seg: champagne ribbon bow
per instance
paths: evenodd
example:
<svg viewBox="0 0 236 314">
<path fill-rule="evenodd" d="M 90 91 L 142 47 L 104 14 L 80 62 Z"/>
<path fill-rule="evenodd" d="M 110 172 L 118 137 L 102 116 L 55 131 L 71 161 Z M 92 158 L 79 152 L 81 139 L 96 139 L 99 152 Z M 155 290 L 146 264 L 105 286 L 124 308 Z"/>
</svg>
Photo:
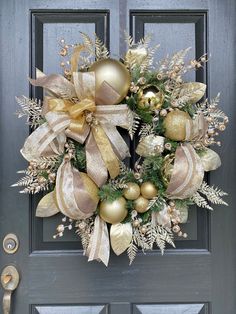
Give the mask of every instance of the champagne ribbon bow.
<svg viewBox="0 0 236 314">
<path fill-rule="evenodd" d="M 132 123 L 128 110 L 127 105 L 95 105 L 95 72 L 73 72 L 73 84 L 60 75 L 52 75 L 46 76 L 41 74 L 36 80 L 30 80 L 32 85 L 44 87 L 54 96 L 46 97 L 44 104 L 43 111 L 47 122 L 34 131 L 27 139 L 21 152 L 27 160 L 32 160 L 43 154 L 53 145 L 53 152 L 58 154 L 62 152 L 67 136 L 85 145 L 87 166 L 87 173 L 98 186 L 103 185 L 106 181 L 109 173 L 111 178 L 115 178 L 119 173 L 119 161 L 129 156 L 129 148 L 117 130 L 117 126 L 128 129 Z M 118 97 L 117 91 L 104 81 L 98 93 L 100 102 L 103 96 L 105 103 Z"/>
</svg>

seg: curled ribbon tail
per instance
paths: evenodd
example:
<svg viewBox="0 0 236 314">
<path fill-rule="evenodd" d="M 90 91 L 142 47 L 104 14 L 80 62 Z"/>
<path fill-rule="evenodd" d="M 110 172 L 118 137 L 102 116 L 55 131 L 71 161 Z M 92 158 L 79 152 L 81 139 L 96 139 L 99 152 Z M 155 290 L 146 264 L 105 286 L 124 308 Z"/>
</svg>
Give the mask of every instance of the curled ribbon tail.
<svg viewBox="0 0 236 314">
<path fill-rule="evenodd" d="M 110 247 L 108 230 L 106 222 L 105 222 L 101 219 L 99 215 L 97 215 L 95 219 L 94 230 L 92 235 L 91 236 L 89 244 L 87 249 L 86 254 L 88 257 L 88 261 L 99 260 L 97 261 L 101 261 L 106 265 L 104 266 L 108 266 L 109 259 L 110 253 Z"/>
<path fill-rule="evenodd" d="M 48 90 L 58 97 L 62 97 L 66 96 L 69 99 L 75 97 L 76 97 L 75 89 L 73 84 L 64 77 L 61 75 L 56 74 L 52 74 L 50 75 L 40 76 L 36 79 L 29 79 L 30 83 L 35 86 L 39 86 L 44 88 Z"/>
<path fill-rule="evenodd" d="M 101 155 L 95 140 L 93 136 L 92 132 L 91 132 L 86 142 L 86 154 L 87 172 L 88 174 L 92 179 L 99 187 L 103 185 L 107 180 L 108 176 L 107 171 L 107 169 Z"/>
</svg>

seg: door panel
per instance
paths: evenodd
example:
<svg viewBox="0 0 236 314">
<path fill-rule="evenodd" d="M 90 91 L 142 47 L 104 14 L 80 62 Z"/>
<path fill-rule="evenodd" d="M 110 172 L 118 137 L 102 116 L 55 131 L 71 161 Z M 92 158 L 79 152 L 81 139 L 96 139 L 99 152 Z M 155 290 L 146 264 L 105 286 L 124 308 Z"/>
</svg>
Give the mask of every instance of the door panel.
<svg viewBox="0 0 236 314">
<path fill-rule="evenodd" d="M 109 269 L 96 262 L 88 263 L 82 252 L 80 243 L 73 232 L 65 233 L 64 237 L 54 240 L 55 228 L 60 221 L 61 215 L 47 219 L 35 218 L 35 209 L 39 198 L 20 194 L 9 186 L 17 180 L 16 170 L 25 168 L 25 163 L 18 153 L 29 130 L 13 114 L 16 110 L 15 95 L 27 95 L 42 98 L 42 91 L 38 88 L 31 88 L 27 82 L 27 76 L 35 76 L 35 66 L 47 73 L 61 71 L 58 41 L 62 38 L 71 43 L 79 41 L 79 31 L 85 32 L 92 36 L 94 32 L 109 46 L 113 57 L 117 58 L 124 53 L 123 30 L 125 29 L 138 40 L 149 32 L 153 33 L 153 43 L 161 43 L 156 57 L 156 61 L 167 54 L 191 46 L 190 58 L 201 56 L 205 52 L 210 52 L 212 56 L 210 63 L 196 74 L 188 74 L 187 79 L 208 83 L 208 96 L 214 97 L 218 91 L 222 91 L 221 104 L 232 122 L 236 112 L 233 102 L 235 95 L 234 86 L 236 81 L 234 72 L 235 56 L 232 52 L 235 38 L 235 18 L 233 14 L 236 6 L 233 0 L 221 1 L 173 0 L 157 1 L 151 0 L 113 1 L 105 0 L 101 2 L 94 0 L 67 1 L 31 0 L 20 1 L 4 0 L 2 4 L 1 29 L 2 35 L 1 66 L 0 133 L 2 152 L 0 156 L 0 176 L 2 180 L 0 198 L 0 230 L 1 238 L 12 231 L 20 238 L 20 247 L 17 253 L 11 256 L 1 252 L 0 267 L 13 263 L 19 270 L 21 277 L 20 285 L 14 294 L 12 312 L 19 314 L 37 313 L 41 314 L 62 313 L 86 314 L 91 313 L 129 314 L 133 313 L 150 314 L 173 314 L 188 313 L 234 314 L 236 310 L 235 299 L 230 295 L 235 289 L 236 241 L 234 235 L 234 223 L 236 214 L 233 207 L 235 195 L 234 190 L 235 165 L 234 161 L 235 147 L 232 143 L 235 130 L 235 123 L 231 123 L 223 138 L 224 142 L 221 151 L 223 166 L 207 179 L 230 193 L 228 210 L 217 205 L 213 214 L 201 209 L 190 209 L 188 223 L 183 226 L 189 236 L 188 240 L 177 241 L 177 250 L 168 249 L 163 257 L 157 249 L 145 255 L 140 252 L 132 266 L 128 267 L 128 259 L 125 254 L 117 258 L 112 252 Z M 129 148 L 134 151 L 134 143 Z"/>
<path fill-rule="evenodd" d="M 181 313 L 188 314 L 204 314 L 208 313 L 206 304 L 175 304 L 165 305 L 161 304 L 163 305 L 135 305 L 134 308 L 134 314 L 157 314 L 155 313 L 162 314 L 183 314 Z"/>
<path fill-rule="evenodd" d="M 86 306 L 38 306 L 34 306 L 33 308 L 33 312 L 31 313 L 38 314 L 79 314 L 77 313 L 84 314 L 88 314 L 86 313 L 93 314 L 106 314 L 107 312 L 107 306 L 105 305 L 100 305 L 88 306 L 90 305 Z"/>
</svg>

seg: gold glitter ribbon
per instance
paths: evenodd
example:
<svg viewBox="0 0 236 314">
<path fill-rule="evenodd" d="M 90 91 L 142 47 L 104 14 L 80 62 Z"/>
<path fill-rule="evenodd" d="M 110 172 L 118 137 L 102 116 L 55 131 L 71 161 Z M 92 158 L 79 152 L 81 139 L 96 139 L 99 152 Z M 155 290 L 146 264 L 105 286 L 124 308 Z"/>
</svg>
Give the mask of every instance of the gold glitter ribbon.
<svg viewBox="0 0 236 314">
<path fill-rule="evenodd" d="M 191 144 L 187 143 L 178 147 L 175 154 L 175 159 L 173 171 L 166 192 L 167 196 L 171 199 L 185 199 L 190 197 L 198 190 L 202 183 L 204 175 L 204 170 L 200 158 L 195 151 Z"/>
<path fill-rule="evenodd" d="M 94 229 L 92 234 L 90 240 L 88 247 L 85 253 L 88 257 L 88 261 L 99 260 L 97 261 L 101 261 L 106 265 L 104 266 L 108 266 L 109 259 L 110 253 L 110 247 L 108 230 L 106 222 L 101 219 L 99 215 L 97 215 L 95 219 Z"/>
</svg>

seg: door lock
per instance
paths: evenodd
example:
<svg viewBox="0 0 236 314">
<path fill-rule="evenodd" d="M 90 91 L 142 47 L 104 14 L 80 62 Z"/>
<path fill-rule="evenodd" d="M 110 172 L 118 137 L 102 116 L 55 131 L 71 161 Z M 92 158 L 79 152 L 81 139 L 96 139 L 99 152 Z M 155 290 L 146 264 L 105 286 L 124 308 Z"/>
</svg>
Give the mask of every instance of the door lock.
<svg viewBox="0 0 236 314">
<path fill-rule="evenodd" d="M 18 250 L 19 246 L 19 241 L 16 235 L 10 233 L 6 235 L 3 241 L 3 247 L 4 251 L 8 254 L 13 254 Z"/>
<path fill-rule="evenodd" d="M 4 290 L 3 303 L 3 314 L 10 314 L 11 302 L 11 297 L 12 293 L 18 286 L 20 279 L 19 273 L 18 273 L 17 269 L 13 266 L 9 265 L 4 268 L 1 275 L 1 283 Z"/>
</svg>

